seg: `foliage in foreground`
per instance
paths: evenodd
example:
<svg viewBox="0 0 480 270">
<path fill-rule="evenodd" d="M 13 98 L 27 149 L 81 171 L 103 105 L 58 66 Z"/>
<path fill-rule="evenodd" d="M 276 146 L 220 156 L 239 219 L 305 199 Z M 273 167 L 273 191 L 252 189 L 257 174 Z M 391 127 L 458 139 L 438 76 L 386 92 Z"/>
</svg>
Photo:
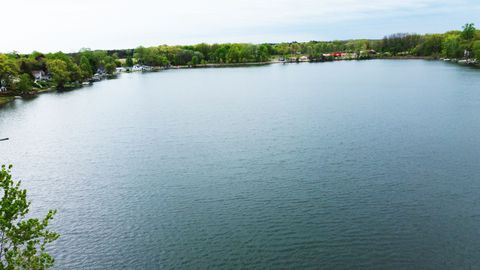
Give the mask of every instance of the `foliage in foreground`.
<svg viewBox="0 0 480 270">
<path fill-rule="evenodd" d="M 48 230 L 49 223 L 53 218 L 57 211 L 51 209 L 43 219 L 31 218 L 26 217 L 29 211 L 30 202 L 27 199 L 27 191 L 20 188 L 21 182 L 12 181 L 11 170 L 12 165 L 6 168 L 3 164 L 0 171 L 0 188 L 3 192 L 3 196 L 0 201 L 0 269 L 45 269 L 53 266 L 54 258 L 46 252 L 46 245 L 58 239 L 59 234 Z"/>
</svg>

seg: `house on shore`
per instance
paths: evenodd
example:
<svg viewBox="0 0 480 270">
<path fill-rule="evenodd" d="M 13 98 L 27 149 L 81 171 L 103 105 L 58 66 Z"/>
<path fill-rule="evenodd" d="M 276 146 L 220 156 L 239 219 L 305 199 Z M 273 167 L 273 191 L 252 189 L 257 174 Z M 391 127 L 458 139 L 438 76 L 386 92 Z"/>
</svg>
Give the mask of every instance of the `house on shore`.
<svg viewBox="0 0 480 270">
<path fill-rule="evenodd" d="M 347 56 L 347 54 L 342 52 L 337 52 L 330 54 L 334 57 L 343 57 Z"/>
<path fill-rule="evenodd" d="M 308 62 L 309 60 L 310 59 L 306 56 L 302 56 L 297 60 L 300 62 Z"/>
<path fill-rule="evenodd" d="M 35 70 L 31 72 L 32 76 L 33 76 L 35 81 L 46 81 L 51 79 L 50 75 L 45 72 L 46 71 L 40 70 Z"/>
<path fill-rule="evenodd" d="M 96 72 L 95 74 L 101 75 L 105 75 L 106 73 L 106 71 L 104 67 L 99 67 Z"/>
</svg>

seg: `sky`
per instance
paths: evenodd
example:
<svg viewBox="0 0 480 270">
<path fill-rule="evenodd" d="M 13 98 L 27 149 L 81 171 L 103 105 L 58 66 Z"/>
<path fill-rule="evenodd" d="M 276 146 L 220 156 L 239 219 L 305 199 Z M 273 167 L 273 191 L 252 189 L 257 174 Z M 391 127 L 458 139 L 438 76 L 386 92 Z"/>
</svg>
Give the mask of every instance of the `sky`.
<svg viewBox="0 0 480 270">
<path fill-rule="evenodd" d="M 414 33 L 440 33 L 450 30 L 459 29 L 467 22 L 476 23 L 480 28 L 480 0 L 173 0 L 5 0 L 1 0 L 1 23 L 0 52 L 13 52 L 29 53 L 33 51 L 50 52 L 60 51 L 75 52 L 82 48 L 99 49 L 120 49 L 144 46 L 208 43 L 239 42 L 258 43 L 321 40 L 356 39 L 363 38 L 378 39 L 388 34 L 403 32 Z"/>
</svg>

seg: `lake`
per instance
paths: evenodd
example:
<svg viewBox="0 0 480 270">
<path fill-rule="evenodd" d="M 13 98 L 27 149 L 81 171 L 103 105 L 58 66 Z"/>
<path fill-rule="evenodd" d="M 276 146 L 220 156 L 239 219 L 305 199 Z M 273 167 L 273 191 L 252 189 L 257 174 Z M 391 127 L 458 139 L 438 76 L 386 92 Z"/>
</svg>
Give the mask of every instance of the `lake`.
<svg viewBox="0 0 480 270">
<path fill-rule="evenodd" d="M 416 60 L 372 60 L 328 63 L 276 65 L 253 67 L 171 70 L 153 73 L 122 74 L 119 79 L 99 82 L 92 86 L 69 92 L 44 94 L 32 100 L 18 100 L 0 109 L 0 137 L 10 137 L 9 141 L 0 143 L 0 162 L 14 164 L 13 173 L 28 188 L 34 216 L 44 215 L 51 207 L 59 210 L 52 225 L 62 236 L 50 249 L 56 260 L 56 269 L 266 269 L 272 268 L 323 269 L 476 269 L 480 267 L 480 71 L 443 62 Z"/>
</svg>

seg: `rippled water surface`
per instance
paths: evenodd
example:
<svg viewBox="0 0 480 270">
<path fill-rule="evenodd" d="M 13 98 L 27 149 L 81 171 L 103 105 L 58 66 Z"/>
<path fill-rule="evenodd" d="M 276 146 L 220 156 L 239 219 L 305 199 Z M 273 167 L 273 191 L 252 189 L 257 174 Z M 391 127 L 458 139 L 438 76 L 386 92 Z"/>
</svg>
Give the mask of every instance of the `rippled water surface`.
<svg viewBox="0 0 480 270">
<path fill-rule="evenodd" d="M 76 91 L 46 94 L 29 101 L 19 100 L 0 109 L 0 137 L 11 137 L 9 142 L 0 142 L 0 162 L 14 164 L 14 174 L 29 190 L 35 214 L 45 213 L 49 208 L 59 209 L 53 227 L 63 236 L 52 247 L 57 269 L 264 269 L 272 268 L 323 269 L 480 269 L 480 71 L 439 62 L 417 61 L 364 61 L 237 68 L 179 70 L 143 74 L 123 74 L 120 79 L 105 81 Z"/>
</svg>

